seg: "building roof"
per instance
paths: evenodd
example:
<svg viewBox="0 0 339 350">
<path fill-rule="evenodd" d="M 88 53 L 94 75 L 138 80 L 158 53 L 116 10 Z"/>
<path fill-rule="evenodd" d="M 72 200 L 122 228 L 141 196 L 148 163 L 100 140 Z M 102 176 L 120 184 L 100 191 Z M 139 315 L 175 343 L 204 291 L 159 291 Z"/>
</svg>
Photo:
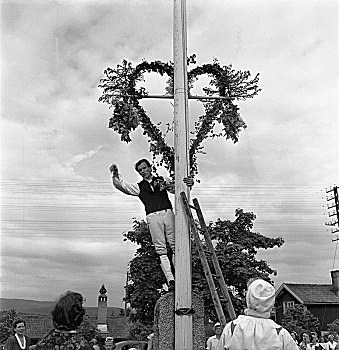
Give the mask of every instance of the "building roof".
<svg viewBox="0 0 339 350">
<path fill-rule="evenodd" d="M 301 284 L 287 283 L 283 283 L 276 292 L 277 297 L 284 289 L 296 298 L 300 303 L 305 304 L 339 304 L 339 298 L 333 290 L 333 286 L 329 284 Z"/>
<path fill-rule="evenodd" d="M 108 325 L 108 329 L 111 335 L 115 338 L 124 338 L 129 339 L 130 331 L 130 325 L 128 321 L 128 318 L 124 317 L 116 317 L 112 318 L 108 317 L 107 320 Z"/>
<path fill-rule="evenodd" d="M 31 338 L 35 339 L 39 339 L 50 332 L 54 328 L 51 315 L 33 315 L 21 314 L 22 318 L 26 321 L 26 334 Z M 104 336 L 111 336 L 115 338 L 123 339 L 128 339 L 129 337 L 130 326 L 126 317 L 107 317 L 108 333 Z M 97 317 L 88 316 L 89 320 L 93 325 L 97 325 Z"/>
<path fill-rule="evenodd" d="M 128 318 L 124 317 L 107 317 L 107 322 L 108 336 L 112 336 L 114 338 L 122 338 L 129 339 L 130 328 L 130 324 L 128 322 Z M 97 323 L 97 317 L 89 316 L 88 317 L 91 323 L 96 325 Z"/>
<path fill-rule="evenodd" d="M 26 333 L 30 338 L 39 339 L 50 332 L 54 327 L 51 315 L 30 315 L 24 314 L 26 315 L 22 315 L 24 320 L 26 321 Z"/>
</svg>

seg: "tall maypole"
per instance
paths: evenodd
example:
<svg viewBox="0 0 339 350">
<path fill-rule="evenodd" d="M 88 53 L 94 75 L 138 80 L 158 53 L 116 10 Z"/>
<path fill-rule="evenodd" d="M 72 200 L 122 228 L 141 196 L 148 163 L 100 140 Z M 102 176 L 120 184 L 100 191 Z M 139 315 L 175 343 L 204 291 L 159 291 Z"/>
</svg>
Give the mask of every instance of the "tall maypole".
<svg viewBox="0 0 339 350">
<path fill-rule="evenodd" d="M 174 137 L 175 159 L 175 230 L 176 234 L 175 257 L 175 332 L 175 350 L 189 350 L 193 349 L 192 331 L 192 314 L 190 311 L 192 307 L 191 264 L 191 251 L 188 219 L 187 218 L 181 200 L 180 193 L 184 191 L 188 195 L 187 186 L 183 183 L 183 178 L 189 175 L 189 158 L 188 154 L 189 146 L 188 99 L 187 70 L 187 32 L 186 9 L 186 0 L 174 0 L 173 48 L 174 64 Z"/>
</svg>

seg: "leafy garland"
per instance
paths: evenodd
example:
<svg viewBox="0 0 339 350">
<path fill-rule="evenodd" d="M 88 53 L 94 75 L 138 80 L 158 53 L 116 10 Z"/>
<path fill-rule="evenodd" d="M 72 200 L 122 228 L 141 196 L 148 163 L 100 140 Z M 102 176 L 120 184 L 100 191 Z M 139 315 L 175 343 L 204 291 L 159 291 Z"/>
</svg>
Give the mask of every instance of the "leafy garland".
<svg viewBox="0 0 339 350">
<path fill-rule="evenodd" d="M 143 129 L 143 134 L 147 136 L 150 144 L 150 151 L 153 155 L 153 160 L 160 155 L 159 165 L 165 166 L 170 173 L 174 174 L 174 148 L 166 143 L 164 134 L 159 127 L 160 123 L 154 125 L 139 102 L 148 93 L 144 87 L 136 88 L 137 82 L 143 81 L 144 73 L 156 72 L 162 76 L 166 74 L 169 78 L 165 93 L 173 95 L 173 86 L 174 66 L 172 62 L 166 63 L 159 61 L 148 62 L 144 61 L 134 68 L 130 62 L 123 60 L 122 64 L 117 65 L 116 69 L 107 68 L 104 72 L 105 78 L 100 79 L 99 87 L 104 90 L 98 102 L 108 103 L 109 107 L 114 109 L 108 126 L 121 135 L 121 140 L 127 143 L 131 141 L 130 133 L 140 125 Z M 252 98 L 262 90 L 258 88 L 259 73 L 250 81 L 250 71 L 236 71 L 232 69 L 232 65 L 226 66 L 220 66 L 218 60 L 214 59 L 212 64 L 206 64 L 196 67 L 188 72 L 188 85 L 189 91 L 200 75 L 207 74 L 211 79 L 208 86 L 203 89 L 207 97 L 216 95 L 229 97 L 229 99 L 201 100 L 205 109 L 205 114 L 200 116 L 195 124 L 195 131 L 190 134 L 195 135 L 190 141 L 189 157 L 190 163 L 190 175 L 194 177 L 198 173 L 197 162 L 197 153 L 203 153 L 202 143 L 205 138 L 224 137 L 236 143 L 241 129 L 245 129 L 246 125 L 238 111 L 238 106 L 233 103 L 234 100 L 244 100 Z M 217 134 L 212 131 L 217 123 L 222 124 L 222 132 Z M 196 63 L 194 54 L 187 59 L 188 65 Z"/>
</svg>

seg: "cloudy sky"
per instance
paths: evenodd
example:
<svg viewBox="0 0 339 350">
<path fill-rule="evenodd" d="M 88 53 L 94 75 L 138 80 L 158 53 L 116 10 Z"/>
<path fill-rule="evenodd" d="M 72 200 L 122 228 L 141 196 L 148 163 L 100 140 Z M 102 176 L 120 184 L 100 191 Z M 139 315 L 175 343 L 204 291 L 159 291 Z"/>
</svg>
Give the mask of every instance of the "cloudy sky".
<svg viewBox="0 0 339 350">
<path fill-rule="evenodd" d="M 123 241 L 122 231 L 131 230 L 133 217 L 144 219 L 143 207 L 137 198 L 125 196 L 112 188 L 108 166 L 115 161 L 125 178 L 131 182 L 139 180 L 132 166 L 140 158 L 149 157 L 148 144 L 140 129 L 132 134 L 133 142 L 126 144 L 107 125 L 112 110 L 97 101 L 102 92 L 97 86 L 107 67 L 116 67 L 124 58 L 137 65 L 142 59 L 172 61 L 172 0 L 90 0 L 56 0 L 32 1 L 1 0 L 1 296 L 1 297 L 52 300 L 68 289 L 83 292 L 89 306 L 95 306 L 101 284 L 106 284 L 110 306 L 122 306 L 128 261 L 133 258 L 137 246 Z M 241 115 L 248 125 L 237 144 L 221 139 L 205 142 L 206 155 L 199 156 L 199 182 L 193 189 L 192 196 L 198 198 L 207 221 L 219 218 L 233 220 L 236 207 L 257 214 L 254 230 L 271 237 L 282 236 L 285 240 L 284 247 L 259 253 L 279 274 L 274 280 L 277 287 L 283 282 L 330 283 L 330 269 L 339 267 L 337 245 L 324 222 L 329 221 L 325 189 L 339 183 L 338 148 L 338 2 L 329 0 L 256 1 L 188 0 L 188 54 L 197 54 L 197 64 L 210 63 L 216 56 L 223 66 L 231 64 L 238 70 L 250 70 L 253 77 L 259 72 L 261 93 L 253 99 L 239 103 Z M 142 102 L 152 119 L 169 123 L 173 114 L 171 100 L 146 100 Z M 164 94 L 165 80 L 150 74 L 144 83 L 150 93 Z M 189 101 L 190 117 L 192 122 L 202 110 L 198 102 Z"/>
</svg>

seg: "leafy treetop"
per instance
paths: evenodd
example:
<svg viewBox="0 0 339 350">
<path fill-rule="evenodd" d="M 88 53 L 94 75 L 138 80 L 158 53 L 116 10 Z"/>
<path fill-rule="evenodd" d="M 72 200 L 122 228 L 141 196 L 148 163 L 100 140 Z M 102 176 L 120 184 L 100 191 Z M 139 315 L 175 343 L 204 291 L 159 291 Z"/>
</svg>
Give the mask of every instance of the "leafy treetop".
<svg viewBox="0 0 339 350">
<path fill-rule="evenodd" d="M 333 335 L 339 335 L 339 318 L 337 319 L 332 322 L 328 324 L 327 325 L 329 333 Z"/>
<path fill-rule="evenodd" d="M 256 217 L 253 213 L 237 209 L 234 221 L 218 219 L 215 223 L 209 223 L 209 232 L 214 243 L 215 249 L 226 283 L 230 288 L 232 302 L 238 315 L 245 306 L 245 294 L 247 281 L 254 276 L 270 281 L 270 275 L 276 275 L 276 271 L 269 266 L 266 261 L 256 259 L 257 250 L 283 246 L 283 238 L 270 238 L 252 231 L 254 221 Z M 159 259 L 156 254 L 146 222 L 134 220 L 133 231 L 125 232 L 125 239 L 139 245 L 134 258 L 129 262 L 129 282 L 127 287 L 126 300 L 136 312 L 130 316 L 132 323 L 138 322 L 151 329 L 153 322 L 153 315 L 155 303 L 164 292 L 163 285 L 166 281 L 160 267 Z M 216 321 L 217 319 L 209 289 L 203 270 L 200 258 L 195 248 L 195 242 L 192 240 L 192 290 L 204 298 L 207 316 L 211 319 Z M 224 310 L 227 306 L 223 305 Z"/>
<path fill-rule="evenodd" d="M 11 310 L 7 311 L 1 311 L 0 316 L 0 343 L 3 344 L 8 338 L 8 337 L 13 335 L 13 333 L 12 324 L 15 319 L 19 318 L 19 315 L 17 311 L 13 308 Z"/>
<path fill-rule="evenodd" d="M 156 72 L 162 76 L 165 74 L 169 77 L 166 89 L 167 94 L 173 95 L 173 86 L 174 66 L 172 62 L 167 63 L 160 61 L 149 62 L 145 61 L 133 67 L 131 63 L 123 60 L 122 64 L 118 64 L 116 69 L 108 68 L 104 71 L 105 78 L 100 79 L 99 87 L 104 91 L 98 101 L 109 104 L 109 108 L 114 108 L 108 126 L 121 135 L 121 140 L 127 143 L 131 141 L 131 132 L 139 126 L 143 127 L 143 134 L 147 136 L 150 144 L 150 151 L 153 155 L 153 161 L 158 155 L 160 159 L 158 164 L 166 167 L 170 173 L 174 173 L 174 148 L 168 145 L 165 139 L 166 135 L 160 130 L 161 123 L 156 124 L 152 122 L 138 101 L 149 94 L 144 87 L 137 87 L 137 83 L 144 81 L 144 73 Z M 233 101 L 253 98 L 262 89 L 258 89 L 259 73 L 251 80 L 249 71 L 235 71 L 231 66 L 221 66 L 217 59 L 214 59 L 212 64 L 205 64 L 196 67 L 188 72 L 188 91 L 192 88 L 194 82 L 202 75 L 207 74 L 211 79 L 208 86 L 203 88 L 206 96 L 212 96 L 219 95 L 230 99 L 201 100 L 205 109 L 205 114 L 198 117 L 190 144 L 189 156 L 190 160 L 190 173 L 192 177 L 198 173 L 197 164 L 197 154 L 202 152 L 203 148 L 202 143 L 204 139 L 216 137 L 223 137 L 227 139 L 231 139 L 234 143 L 238 141 L 239 133 L 242 129 L 246 128 L 246 124 L 240 116 L 238 107 Z M 222 125 L 222 132 L 214 133 L 214 126 L 218 123 Z M 188 64 L 196 64 L 194 54 L 187 59 Z"/>
<path fill-rule="evenodd" d="M 305 310 L 304 305 L 294 305 L 296 307 L 288 309 L 282 320 L 281 325 L 289 331 L 295 331 L 300 337 L 303 332 L 314 332 L 318 333 L 320 329 L 320 324 L 318 318 L 312 314 L 309 310 Z"/>
</svg>

